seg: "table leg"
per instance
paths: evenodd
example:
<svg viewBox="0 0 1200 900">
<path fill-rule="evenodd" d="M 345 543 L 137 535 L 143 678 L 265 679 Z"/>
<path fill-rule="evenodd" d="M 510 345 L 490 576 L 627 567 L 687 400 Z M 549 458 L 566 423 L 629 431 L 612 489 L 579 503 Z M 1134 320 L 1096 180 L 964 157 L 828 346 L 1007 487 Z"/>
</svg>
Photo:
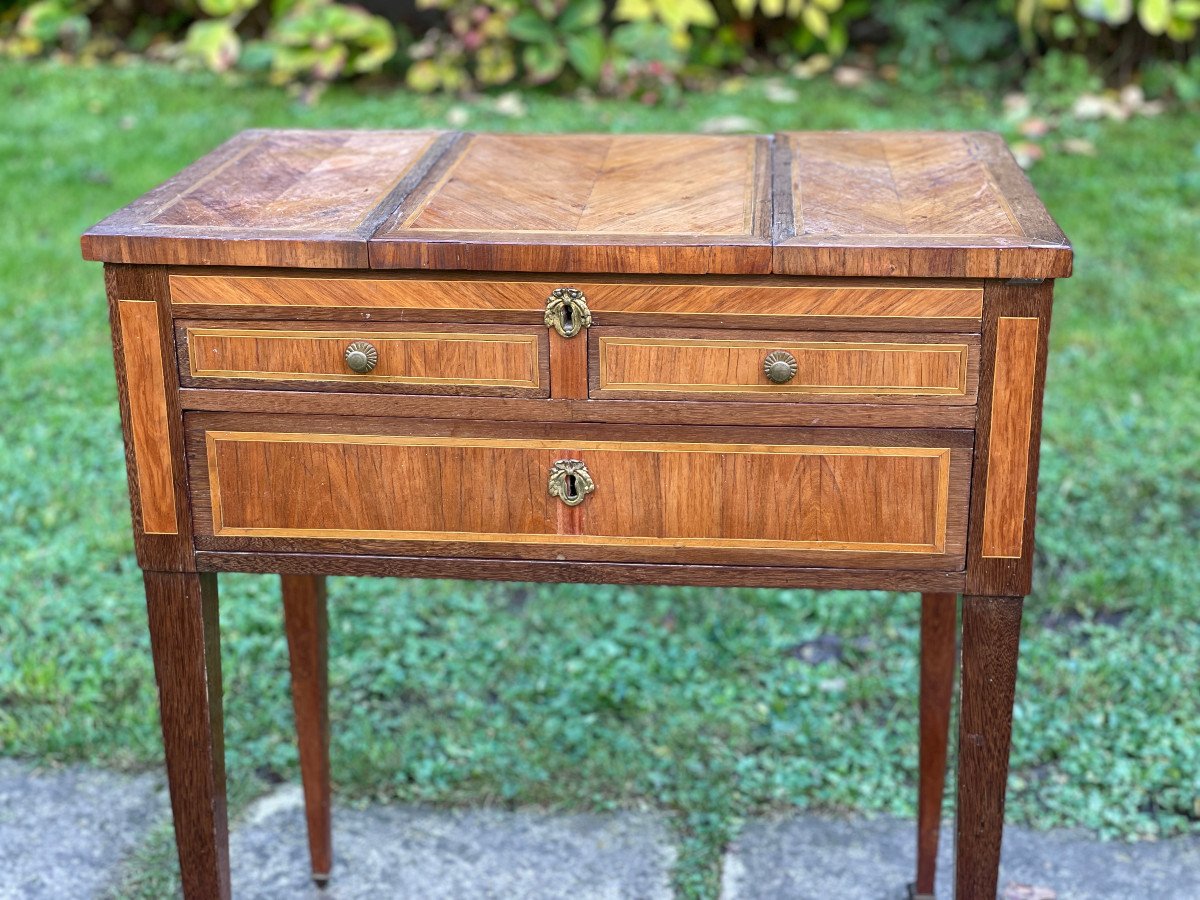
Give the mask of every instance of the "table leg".
<svg viewBox="0 0 1200 900">
<path fill-rule="evenodd" d="M 922 594 L 921 629 L 919 769 L 916 878 L 911 893 L 914 898 L 933 898 L 935 890 L 936 869 L 944 790 L 955 659 L 957 595 L 953 594 Z"/>
<path fill-rule="evenodd" d="M 956 845 L 956 900 L 995 900 L 997 890 L 1020 630 L 1023 597 L 968 596 L 963 597 Z"/>
<path fill-rule="evenodd" d="M 285 627 L 289 648 L 293 698 L 306 812 L 310 855 L 314 880 L 321 883 L 328 879 L 332 866 L 331 813 L 331 787 L 330 783 L 327 663 L 327 618 L 325 580 L 323 576 L 281 575 Z"/>
<path fill-rule="evenodd" d="M 151 643 L 158 685 L 164 746 L 184 896 L 190 900 L 227 900 L 231 896 L 225 783 L 217 587 L 216 575 L 174 572 L 144 572 Z"/>
</svg>

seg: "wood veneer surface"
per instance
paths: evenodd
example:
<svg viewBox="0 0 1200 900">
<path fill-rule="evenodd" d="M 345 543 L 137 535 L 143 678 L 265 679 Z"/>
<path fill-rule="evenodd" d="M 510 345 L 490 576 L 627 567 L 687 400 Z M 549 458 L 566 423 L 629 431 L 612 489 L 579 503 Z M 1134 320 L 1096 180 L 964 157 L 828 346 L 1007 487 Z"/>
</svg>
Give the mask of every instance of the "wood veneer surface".
<svg viewBox="0 0 1200 900">
<path fill-rule="evenodd" d="M 1071 274 L 1071 249 L 998 136 L 980 133 L 790 133 L 767 136 L 661 135 L 535 135 L 390 132 L 250 131 L 229 141 L 177 176 L 87 231 L 82 242 L 86 259 L 157 264 L 460 270 L 523 272 L 994 278 L 1053 278 Z"/>
<path fill-rule="evenodd" d="M 775 137 L 776 219 L 774 272 L 786 274 L 951 276 L 997 278 L 1051 278 L 1071 275 L 1071 246 L 1039 200 L 1001 137 L 988 133 L 924 132 L 791 132 Z"/>
</svg>

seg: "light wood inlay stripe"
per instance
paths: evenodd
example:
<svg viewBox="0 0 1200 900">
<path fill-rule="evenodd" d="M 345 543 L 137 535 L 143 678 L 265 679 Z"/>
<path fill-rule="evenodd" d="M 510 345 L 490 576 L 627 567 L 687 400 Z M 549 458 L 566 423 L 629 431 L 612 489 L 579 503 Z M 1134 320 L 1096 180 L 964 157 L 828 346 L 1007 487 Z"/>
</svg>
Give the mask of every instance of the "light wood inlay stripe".
<svg viewBox="0 0 1200 900">
<path fill-rule="evenodd" d="M 600 389 L 694 393 L 842 394 L 849 395 L 895 394 L 922 396 L 943 395 L 966 396 L 968 348 L 965 344 L 915 344 L 876 342 L 785 342 L 617 337 L 599 337 Z M 763 359 L 774 350 L 786 350 L 796 357 L 798 369 L 795 379 L 783 384 L 770 383 L 763 372 Z"/>
<path fill-rule="evenodd" d="M 178 534 L 178 523 L 175 502 L 164 371 L 161 350 L 157 304 L 153 301 L 119 300 L 118 307 L 139 500 L 143 531 L 148 534 Z"/>
<path fill-rule="evenodd" d="M 956 285 L 847 283 L 842 285 L 800 283 L 798 278 L 787 284 L 624 283 L 591 281 L 564 275 L 561 280 L 422 280 L 406 278 L 338 278 L 184 274 L 169 276 L 173 303 L 177 308 L 192 305 L 368 309 L 372 308 L 525 312 L 540 315 L 551 289 L 566 285 L 584 290 L 593 313 L 658 314 L 684 317 L 734 315 L 778 319 L 782 317 L 859 317 L 875 319 L 924 318 L 979 320 L 982 314 L 982 286 L 976 281 Z"/>
<path fill-rule="evenodd" d="M 948 448 L 733 444 L 331 434 L 209 431 L 205 436 L 214 536 L 359 539 L 697 548 L 718 548 L 944 554 L 951 454 Z M 544 488 L 551 462 L 568 455 L 586 460 L 598 489 L 568 522 Z M 665 505 L 631 503 L 625 493 L 652 475 L 665 481 Z M 267 473 L 296 481 L 305 502 L 266 489 L 259 480 Z M 229 498 L 222 495 L 222 482 L 233 483 Z"/>
<path fill-rule="evenodd" d="M 538 388 L 540 384 L 539 352 L 537 335 L 440 332 L 293 331 L 267 329 L 187 327 L 189 369 L 191 376 L 269 380 L 374 382 L 384 383 Z M 345 365 L 343 355 L 351 341 L 367 340 L 379 350 L 379 362 L 371 374 L 352 373 Z"/>
<path fill-rule="evenodd" d="M 997 326 L 996 355 L 985 495 L 982 556 L 987 557 L 1019 558 L 1022 554 L 1035 379 L 1039 334 L 1039 319 L 1032 317 L 999 317 Z"/>
</svg>

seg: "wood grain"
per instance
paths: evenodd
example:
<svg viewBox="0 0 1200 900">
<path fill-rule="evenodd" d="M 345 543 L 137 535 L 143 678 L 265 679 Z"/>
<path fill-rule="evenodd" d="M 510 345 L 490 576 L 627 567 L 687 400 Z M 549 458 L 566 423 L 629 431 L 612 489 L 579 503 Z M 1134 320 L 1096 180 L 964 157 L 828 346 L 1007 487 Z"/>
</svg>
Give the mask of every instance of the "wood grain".
<svg viewBox="0 0 1200 900">
<path fill-rule="evenodd" d="M 770 139 L 745 136 L 657 135 L 538 135 L 478 134 L 467 136 L 455 146 L 456 157 L 429 187 L 421 203 L 399 211 L 371 238 L 371 267 L 495 270 L 499 271 L 765 273 L 770 267 Z M 680 184 L 677 173 L 687 171 L 686 189 Z"/>
<path fill-rule="evenodd" d="M 295 717 L 313 879 L 323 884 L 329 877 L 333 864 L 331 822 L 330 734 L 328 712 L 328 627 L 325 580 L 321 576 L 284 574 L 281 579 L 285 629 L 288 643 L 293 705 Z"/>
<path fill-rule="evenodd" d="M 402 201 L 444 147 L 437 132 L 259 130 L 243 132 L 170 180 L 88 230 L 81 241 L 85 259 L 130 263 L 368 267 L 367 238 Z"/>
<path fill-rule="evenodd" d="M 775 135 L 775 155 L 785 157 L 777 167 L 775 204 L 791 213 L 776 217 L 774 273 L 803 275 L 1043 278 L 1065 277 L 1071 273 L 1072 251 L 1065 237 L 1045 211 L 1000 136 L 981 133 L 881 132 L 813 132 Z M 784 185 L 791 187 L 788 195 L 778 193 Z"/>
<path fill-rule="evenodd" d="M 305 316 L 337 314 L 334 310 L 370 310 L 372 315 L 422 316 L 448 321 L 447 314 L 487 321 L 541 324 L 548 294 L 557 287 L 568 286 L 583 290 L 597 325 L 631 323 L 698 327 L 707 325 L 782 326 L 791 318 L 804 328 L 823 327 L 978 332 L 984 290 L 979 282 L 823 280 L 770 278 L 667 280 L 649 277 L 635 281 L 589 278 L 515 276 L 504 280 L 471 275 L 367 276 L 252 274 L 232 270 L 218 274 L 180 273 L 170 275 L 172 302 L 181 315 L 210 318 L 233 315 L 256 318 L 304 312 Z"/>
<path fill-rule="evenodd" d="M 907 557 L 917 566 L 933 562 L 952 565 L 962 548 L 961 520 L 965 458 L 949 446 L 802 444 L 793 431 L 785 444 L 737 442 L 732 433 L 707 430 L 722 441 L 675 441 L 669 429 L 631 441 L 599 440 L 565 427 L 553 437 L 446 435 L 413 434 L 413 423 L 402 425 L 399 433 L 363 433 L 364 423 L 355 423 L 355 432 L 248 429 L 212 429 L 195 432 L 194 483 L 200 527 L 220 548 L 239 549 L 229 541 L 347 541 L 444 545 L 443 554 L 462 543 L 489 555 L 578 552 L 578 558 L 612 558 L 612 552 L 724 550 L 748 558 L 795 559 L 797 554 Z M 598 487 L 579 509 L 578 529 L 563 529 L 558 501 L 546 492 L 551 463 L 564 457 L 584 460 Z M 295 489 L 281 492 L 269 486 L 282 480 Z"/>
<path fill-rule="evenodd" d="M 1039 284 L 989 283 L 985 297 L 984 329 L 981 338 L 981 365 L 975 458 L 973 466 L 967 592 L 977 595 L 1010 596 L 1027 595 L 1031 589 L 1042 407 L 1050 326 L 1053 282 Z M 1011 496 L 1003 528 L 1011 534 L 1019 532 L 1021 537 L 1019 556 L 985 556 L 985 523 L 989 516 L 987 497 L 993 463 L 992 434 L 997 362 L 1012 350 L 1001 346 L 1000 323 L 1003 318 L 1037 318 L 1037 335 L 1034 350 L 1032 391 L 1024 410 L 1014 407 L 1020 423 L 1028 423 L 1028 435 L 1022 439 L 1026 454 L 1023 481 L 1019 488 L 1012 484 L 1013 476 L 1008 474 L 1008 489 L 1019 491 Z M 1021 464 L 1010 456 L 1009 463 L 1015 470 Z M 1018 499 L 1014 508 L 1011 499 Z"/>
<path fill-rule="evenodd" d="M 982 556 L 1019 558 L 1022 552 L 1031 432 L 1038 347 L 1039 319 L 1035 317 L 1002 317 L 998 319 L 990 425 L 990 451 L 984 504 Z"/>
<path fill-rule="evenodd" d="M 652 399 L 656 397 L 697 395 L 720 400 L 793 401 L 801 396 L 816 401 L 841 401 L 861 396 L 877 403 L 921 401 L 967 405 L 975 401 L 978 364 L 978 340 L 971 335 L 932 339 L 922 335 L 809 334 L 687 330 L 667 333 L 642 330 L 593 328 L 588 338 L 592 344 L 592 398 Z M 769 353 L 782 350 L 791 353 L 798 367 L 794 379 L 782 384 L 772 383 L 764 373 L 763 361 Z"/>
<path fill-rule="evenodd" d="M 450 326 L 434 329 L 344 325 L 341 329 L 311 328 L 304 323 L 219 325 L 186 322 L 177 325 L 181 383 L 187 386 L 226 385 L 236 387 L 259 382 L 280 382 L 289 387 L 325 386 L 344 391 L 368 387 L 373 390 L 534 397 L 548 395 L 548 366 L 545 330 L 497 327 L 486 331 Z M 344 351 L 354 341 L 369 341 L 378 351 L 377 367 L 368 374 L 355 373 L 345 364 Z"/>
<path fill-rule="evenodd" d="M 158 309 L 154 300 L 119 300 L 117 304 L 122 336 L 123 358 L 130 413 L 131 434 L 136 466 L 142 528 L 146 534 L 178 534 L 178 520 L 173 486 L 163 361 L 160 348 Z"/>
<path fill-rule="evenodd" d="M 585 334 L 578 334 L 571 338 L 564 338 L 551 328 L 548 333 L 551 371 L 550 376 L 551 396 L 556 399 L 586 400 L 588 396 L 588 340 Z"/>
<path fill-rule="evenodd" d="M 921 599 L 921 631 L 919 741 L 919 768 L 916 875 L 913 891 L 920 896 L 934 896 L 946 768 L 955 663 L 957 595 L 951 593 L 924 593 Z"/>
<path fill-rule="evenodd" d="M 159 367 L 149 366 L 149 378 L 158 380 L 162 387 L 156 397 L 152 389 L 136 401 L 153 409 L 164 403 L 166 408 L 166 432 L 162 444 L 152 444 L 142 457 L 169 463 L 169 488 L 175 513 L 174 533 L 146 532 L 143 522 L 138 455 L 134 445 L 135 415 L 126 362 L 126 347 L 121 320 L 121 301 L 154 302 L 158 307 L 156 318 L 160 324 L 170 320 L 165 273 L 160 267 L 105 265 L 104 274 L 113 342 L 114 367 L 125 448 L 135 550 L 139 565 L 145 569 L 159 571 L 195 571 L 186 476 L 184 469 L 184 449 L 177 374 L 174 365 L 163 365 L 173 354 L 173 342 L 169 328 L 159 327 L 150 333 L 145 346 L 132 345 L 132 352 L 143 361 L 157 354 Z M 146 377 L 138 377 L 141 389 L 145 391 Z M 158 412 L 151 414 L 161 424 Z"/>
<path fill-rule="evenodd" d="M 955 835 L 956 883 L 955 897 L 965 900 L 992 900 L 997 893 L 1020 630 L 1023 597 L 980 597 L 967 595 L 963 599 L 961 682 L 958 754 L 958 791 Z"/>
<path fill-rule="evenodd" d="M 183 892 L 186 900 L 227 900 L 231 897 L 227 822 L 218 613 L 217 580 L 214 574 L 148 572 L 144 573 L 151 645 L 159 694 L 159 706 Z"/>
<path fill-rule="evenodd" d="M 786 404 L 745 403 L 734 401 L 717 404 L 704 401 L 676 400 L 550 400 L 457 398 L 452 405 L 432 398 L 287 391 L 183 389 L 179 399 L 186 409 L 219 412 L 284 413 L 505 421 L 681 425 L 702 425 L 969 429 L 975 426 L 976 412 L 973 406 L 813 402 L 799 400 Z"/>
<path fill-rule="evenodd" d="M 466 558 L 392 555 L 198 551 L 197 562 L 205 571 L 380 576 L 406 578 L 445 578 L 523 582 L 554 582 L 600 584 L 640 584 L 846 590 L 933 591 L 956 591 L 962 588 L 963 573 L 954 571 L 804 567 L 656 563 L 648 564 L 558 560 Z"/>
</svg>

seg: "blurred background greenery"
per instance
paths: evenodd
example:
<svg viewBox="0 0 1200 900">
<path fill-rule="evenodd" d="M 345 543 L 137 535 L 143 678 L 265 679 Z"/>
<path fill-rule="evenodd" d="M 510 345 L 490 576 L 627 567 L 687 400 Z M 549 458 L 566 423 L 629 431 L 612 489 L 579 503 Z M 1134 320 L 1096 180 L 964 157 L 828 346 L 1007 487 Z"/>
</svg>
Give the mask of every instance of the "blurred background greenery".
<svg viewBox="0 0 1200 900">
<path fill-rule="evenodd" d="M 79 259 L 79 233 L 244 127 L 421 127 L 561 131 L 763 131 L 815 128 L 990 128 L 1004 134 L 1077 249 L 1076 276 L 1057 285 L 1047 393 L 1034 595 L 1026 605 L 1008 819 L 1037 827 L 1082 826 L 1108 838 L 1149 839 L 1200 831 L 1200 260 L 1200 87 L 1193 34 L 1196 2 L 841 2 L 623 2 L 614 7 L 532 0 L 470 4 L 440 0 L 381 18 L 329 2 L 0 2 L 0 94 L 5 126 L 0 132 L 0 683 L 0 754 L 139 770 L 160 764 L 161 749 L 140 579 L 133 555 L 107 318 L 99 268 Z M 714 897 L 722 849 L 749 816 L 790 808 L 914 814 L 918 603 L 912 595 L 332 579 L 331 671 L 334 775 L 340 801 L 531 804 L 563 809 L 654 808 L 669 814 L 682 847 L 674 879 L 682 897 Z M 277 582 L 269 577 L 230 576 L 221 582 L 229 773 L 234 812 L 279 781 L 298 779 Z M 117 896 L 158 898 L 174 889 L 171 832 L 162 829 L 130 860 Z"/>
<path fill-rule="evenodd" d="M 913 87 L 948 80 L 994 88 L 1018 83 L 1043 62 L 1122 84 L 1141 72 L 1151 96 L 1172 93 L 1193 99 L 1200 93 L 1200 68 L 1194 55 L 1200 0 L 615 0 L 424 0 L 354 4 L 321 0 L 1 0 L 0 47 L 12 58 L 65 53 L 91 58 L 136 54 L 217 71 L 257 73 L 276 83 L 319 87 L 335 80 L 368 76 L 401 78 L 411 90 L 460 92 L 519 84 L 586 90 L 656 103 L 732 72 L 793 71 L 812 76 L 848 57 L 867 56 L 885 78 Z"/>
</svg>

